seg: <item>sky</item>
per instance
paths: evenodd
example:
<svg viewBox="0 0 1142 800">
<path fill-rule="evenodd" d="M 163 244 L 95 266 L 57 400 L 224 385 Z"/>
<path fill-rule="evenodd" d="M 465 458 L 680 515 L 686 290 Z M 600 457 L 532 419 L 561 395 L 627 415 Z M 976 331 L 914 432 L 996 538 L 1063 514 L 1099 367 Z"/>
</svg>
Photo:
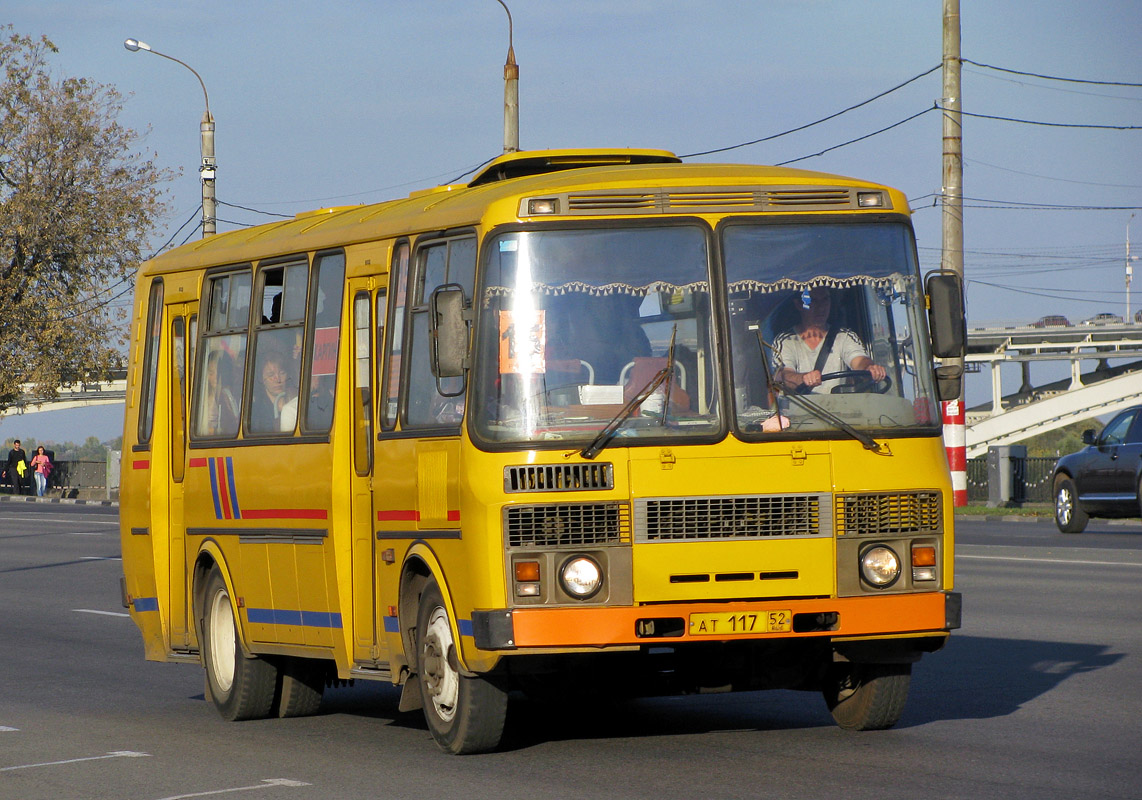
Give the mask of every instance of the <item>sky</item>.
<svg viewBox="0 0 1142 800">
<path fill-rule="evenodd" d="M 126 98 L 119 122 L 142 133 L 141 149 L 181 175 L 169 185 L 170 216 L 153 244 L 187 240 L 199 219 L 199 124 L 204 108 L 203 92 L 190 70 L 150 53 L 126 51 L 122 40 L 133 37 L 194 67 L 206 85 L 215 121 L 220 232 L 320 207 L 377 202 L 457 179 L 503 150 L 503 68 L 508 46 L 508 18 L 498 0 L 329 0 L 320 4 L 290 0 L 159 2 L 149 0 L 7 0 L 0 19 L 22 34 L 48 36 L 60 50 L 52 63 L 57 76 L 81 76 L 117 88 Z M 911 81 L 874 102 L 801 131 L 688 161 L 781 164 L 875 180 L 905 191 L 912 205 L 923 270 L 940 263 L 942 161 L 941 70 L 942 48 L 942 0 L 574 0 L 508 0 L 520 73 L 520 148 L 652 147 L 686 156 L 774 136 L 823 119 Z M 1136 0 L 960 0 L 963 71 L 964 234 L 969 326 L 1028 323 L 1046 314 L 1064 314 L 1074 323 L 1104 311 L 1126 314 L 1125 240 L 1132 213 L 1142 207 L 1142 88 L 1115 84 L 1142 84 L 1142 4 Z M 19 434 L 77 440 L 118 436 L 122 406 L 29 415 L 0 419 L 0 439 Z M 990 396 L 982 375 L 968 381 L 969 404 Z M 1142 216 L 1134 221 L 1134 254 L 1142 254 Z M 1142 270 L 1129 308 L 1142 310 Z"/>
</svg>

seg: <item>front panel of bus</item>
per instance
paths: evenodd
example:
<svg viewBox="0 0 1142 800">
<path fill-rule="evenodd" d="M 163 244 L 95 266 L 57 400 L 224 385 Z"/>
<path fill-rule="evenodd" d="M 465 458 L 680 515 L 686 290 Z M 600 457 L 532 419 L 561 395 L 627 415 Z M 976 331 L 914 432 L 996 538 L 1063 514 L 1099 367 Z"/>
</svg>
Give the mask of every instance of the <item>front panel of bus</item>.
<svg viewBox="0 0 1142 800">
<path fill-rule="evenodd" d="M 689 217 L 511 225 L 496 228 L 482 243 L 479 281 L 471 301 L 475 328 L 460 479 L 464 538 L 487 545 L 475 562 L 494 564 L 497 579 L 457 589 L 464 655 L 472 665 L 488 664 L 489 651 L 510 655 L 613 646 L 623 648 L 734 639 L 815 637 L 835 643 L 913 638 L 916 652 L 940 646 L 952 616 L 951 498 L 911 226 L 903 215 L 857 213 L 769 217 Z M 815 313 L 818 331 L 830 331 L 825 345 L 804 333 Z"/>
</svg>

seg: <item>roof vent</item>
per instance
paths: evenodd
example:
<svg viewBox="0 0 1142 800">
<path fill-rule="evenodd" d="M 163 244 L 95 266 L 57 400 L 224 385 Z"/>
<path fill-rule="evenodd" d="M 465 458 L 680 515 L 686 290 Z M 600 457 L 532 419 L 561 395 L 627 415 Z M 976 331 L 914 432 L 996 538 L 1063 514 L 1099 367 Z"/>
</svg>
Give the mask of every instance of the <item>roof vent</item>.
<svg viewBox="0 0 1142 800">
<path fill-rule="evenodd" d="M 616 166 L 640 164 L 672 164 L 681 163 L 681 159 L 672 153 L 661 150 L 633 150 L 588 149 L 584 150 L 561 150 L 521 151 L 502 155 L 487 165 L 468 185 L 472 187 L 500 181 L 573 169 L 604 166 Z"/>
</svg>

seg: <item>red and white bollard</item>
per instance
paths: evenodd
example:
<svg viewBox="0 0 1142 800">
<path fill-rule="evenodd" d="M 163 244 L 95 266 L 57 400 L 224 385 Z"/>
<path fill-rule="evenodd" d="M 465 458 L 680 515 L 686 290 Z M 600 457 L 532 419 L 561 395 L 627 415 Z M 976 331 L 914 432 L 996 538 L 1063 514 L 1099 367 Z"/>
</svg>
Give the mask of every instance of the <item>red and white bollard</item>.
<svg viewBox="0 0 1142 800">
<path fill-rule="evenodd" d="M 967 488 L 966 442 L 965 407 L 961 399 L 942 402 L 943 436 L 951 475 L 953 491 L 953 505 L 957 507 L 968 505 Z"/>
</svg>

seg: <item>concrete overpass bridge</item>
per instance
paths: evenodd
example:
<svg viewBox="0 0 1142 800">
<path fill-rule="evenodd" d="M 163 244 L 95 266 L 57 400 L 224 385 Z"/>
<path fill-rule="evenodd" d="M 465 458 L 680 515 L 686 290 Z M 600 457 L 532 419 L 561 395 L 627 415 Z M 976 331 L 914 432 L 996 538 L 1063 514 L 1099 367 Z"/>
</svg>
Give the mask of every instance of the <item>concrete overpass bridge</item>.
<svg viewBox="0 0 1142 800">
<path fill-rule="evenodd" d="M 118 403 L 124 402 L 126 390 L 126 370 L 120 370 L 112 373 L 106 381 L 78 381 L 59 387 L 55 398 L 44 398 L 34 394 L 34 387 L 30 384 L 23 386 L 21 396 L 13 406 L 0 410 L 0 419 L 6 415 L 30 412 L 62 410 Z"/>
<path fill-rule="evenodd" d="M 1099 325 L 1060 326 L 1019 326 L 969 329 L 966 363 L 969 371 L 991 370 L 992 402 L 968 409 L 966 439 L 968 458 L 985 455 L 989 446 L 1011 444 L 1087 417 L 1111 413 L 1142 401 L 1142 325 L 1127 323 Z M 1070 378 L 1034 385 L 1031 375 L 1032 365 L 1050 362 L 1069 364 Z M 1001 370 L 1020 367 L 1022 381 L 1018 391 L 1005 395 L 1001 391 Z"/>
</svg>

